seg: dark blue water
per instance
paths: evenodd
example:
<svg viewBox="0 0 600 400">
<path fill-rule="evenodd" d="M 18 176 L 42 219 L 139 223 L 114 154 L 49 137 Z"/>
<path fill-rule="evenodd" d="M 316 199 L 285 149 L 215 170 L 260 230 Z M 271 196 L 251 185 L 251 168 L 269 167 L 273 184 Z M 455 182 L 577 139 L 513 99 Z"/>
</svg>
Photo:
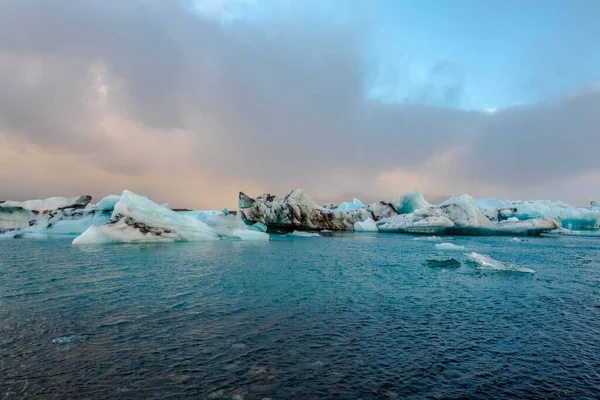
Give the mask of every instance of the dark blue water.
<svg viewBox="0 0 600 400">
<path fill-rule="evenodd" d="M 464 251 L 436 251 L 433 242 L 412 240 L 411 235 L 350 235 L 310 238 L 275 237 L 268 243 L 235 242 L 72 247 L 69 240 L 0 240 L 0 397 L 5 398 L 145 398 L 303 399 L 334 398 L 345 399 L 442 398 L 446 399 L 553 398 L 588 399 L 600 397 L 600 239 L 583 237 L 535 238 L 516 243 L 506 238 L 456 238 L 452 243 L 537 272 L 533 273 L 483 271 L 465 262 Z M 463 264 L 457 268 L 427 267 L 424 261 L 454 257 Z"/>
</svg>

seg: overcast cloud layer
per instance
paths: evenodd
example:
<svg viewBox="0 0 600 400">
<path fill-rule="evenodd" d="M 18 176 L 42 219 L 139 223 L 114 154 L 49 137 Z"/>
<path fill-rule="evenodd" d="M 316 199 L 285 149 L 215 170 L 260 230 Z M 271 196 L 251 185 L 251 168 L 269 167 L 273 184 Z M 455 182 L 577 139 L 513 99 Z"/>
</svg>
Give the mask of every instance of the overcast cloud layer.
<svg viewBox="0 0 600 400">
<path fill-rule="evenodd" d="M 97 198 L 127 188 L 176 206 L 199 207 L 234 206 L 238 189 L 254 194 L 266 191 L 282 193 L 299 186 L 319 200 L 337 200 L 350 193 L 393 198 L 413 188 L 432 195 L 456 195 L 466 192 L 477 196 L 559 199 L 581 201 L 600 197 L 600 91 L 593 83 L 573 93 L 491 112 L 455 109 L 462 78 L 449 83 L 437 75 L 458 68 L 444 60 L 432 71 L 432 82 L 422 95 L 429 101 L 413 100 L 399 104 L 384 103 L 368 97 L 368 78 L 373 66 L 365 56 L 374 23 L 360 1 L 332 20 L 320 5 L 309 3 L 261 18 L 224 23 L 195 15 L 182 2 L 153 0 L 110 1 L 53 1 L 1 0 L 0 5 L 0 167 L 0 199 L 19 199 L 90 193 Z"/>
</svg>

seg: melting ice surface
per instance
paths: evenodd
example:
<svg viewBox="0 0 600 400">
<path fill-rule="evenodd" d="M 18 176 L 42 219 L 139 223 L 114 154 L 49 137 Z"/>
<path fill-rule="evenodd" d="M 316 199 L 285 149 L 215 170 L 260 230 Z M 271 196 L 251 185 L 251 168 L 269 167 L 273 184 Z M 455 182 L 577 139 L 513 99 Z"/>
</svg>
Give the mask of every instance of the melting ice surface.
<svg viewBox="0 0 600 400">
<path fill-rule="evenodd" d="M 440 243 L 435 245 L 435 248 L 439 250 L 463 250 L 466 248 L 463 246 L 461 246 L 450 243 Z"/>
<path fill-rule="evenodd" d="M 463 252 L 439 252 L 430 241 L 413 240 L 413 235 L 334 234 L 317 239 L 273 235 L 269 242 L 224 241 L 125 244 L 117 246 L 73 246 L 70 239 L 0 240 L 0 387 L 6 399 L 57 398 L 145 399 L 149 398 L 294 399 L 308 398 L 375 399 L 473 398 L 480 399 L 598 398 L 600 355 L 600 242 L 597 237 L 565 236 L 530 238 L 516 245 L 506 237 L 455 237 L 452 243 L 493 258 L 469 262 Z M 503 266 L 517 265 L 537 272 L 482 270 L 478 263 L 493 265 L 499 261 Z"/>
<path fill-rule="evenodd" d="M 503 263 L 495 259 L 488 255 L 471 252 L 466 255 L 468 260 L 476 265 L 483 270 L 508 271 L 530 273 L 535 273 L 535 271 L 531 269 Z"/>
</svg>

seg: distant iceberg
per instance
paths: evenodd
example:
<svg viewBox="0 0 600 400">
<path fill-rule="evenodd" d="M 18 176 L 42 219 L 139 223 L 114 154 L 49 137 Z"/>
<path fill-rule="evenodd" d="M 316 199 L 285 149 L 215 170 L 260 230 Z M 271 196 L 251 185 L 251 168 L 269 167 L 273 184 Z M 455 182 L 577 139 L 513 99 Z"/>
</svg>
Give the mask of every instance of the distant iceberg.
<svg viewBox="0 0 600 400">
<path fill-rule="evenodd" d="M 485 215 L 492 220 L 497 221 L 507 220 L 514 218 L 520 220 L 524 220 L 536 218 L 553 218 L 559 220 L 562 228 L 573 230 L 594 230 L 600 228 L 600 210 L 596 202 L 592 202 L 589 209 L 585 208 L 575 207 L 559 201 L 555 202 L 551 201 L 516 201 L 492 199 L 474 199 L 475 204 L 480 210 Z"/>
<path fill-rule="evenodd" d="M 471 197 L 467 195 L 462 196 L 451 198 L 438 205 L 429 205 L 407 214 L 401 214 L 380 220 L 377 224 L 379 231 L 393 233 L 407 233 L 441 235 L 490 235 L 535 236 L 558 228 L 561 224 L 554 218 L 536 218 L 524 220 L 512 220 L 494 221 L 480 211 Z"/>
<path fill-rule="evenodd" d="M 61 197 L 54 197 L 46 199 L 32 200 L 20 202 L 14 201 L 0 202 L 0 237 L 7 238 L 34 237 L 41 237 L 45 235 L 80 234 L 91 226 L 104 224 L 109 221 L 112 209 L 101 210 L 90 204 L 91 196 L 85 195 L 71 198 Z"/>
<path fill-rule="evenodd" d="M 340 211 L 338 206 L 330 205 L 326 207 L 318 205 L 300 189 L 295 189 L 282 198 L 267 193 L 253 199 L 240 191 L 238 202 L 238 213 L 248 223 L 261 223 L 267 226 L 269 231 L 280 232 L 291 232 L 295 230 L 306 231 L 313 231 L 330 230 L 335 231 L 354 230 L 355 223 L 371 219 L 375 221 L 397 214 L 396 206 L 391 202 L 380 202 L 365 206 L 358 199 L 343 206 L 344 211 Z"/>
</svg>

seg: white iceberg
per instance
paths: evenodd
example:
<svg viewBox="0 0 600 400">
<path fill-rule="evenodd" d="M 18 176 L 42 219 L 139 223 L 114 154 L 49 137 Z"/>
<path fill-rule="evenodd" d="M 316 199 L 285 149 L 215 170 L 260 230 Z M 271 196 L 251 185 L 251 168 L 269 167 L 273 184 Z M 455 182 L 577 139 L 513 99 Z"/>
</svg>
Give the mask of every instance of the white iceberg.
<svg viewBox="0 0 600 400">
<path fill-rule="evenodd" d="M 455 245 L 451 243 L 438 243 L 440 244 L 436 244 L 435 247 L 438 250 L 464 250 L 465 248 L 464 246 L 456 245 Z"/>
<path fill-rule="evenodd" d="M 290 235 L 292 236 L 301 237 L 320 237 L 320 234 L 315 232 L 294 231 L 293 231 Z"/>
<path fill-rule="evenodd" d="M 368 218 L 368 219 L 362 222 L 359 221 L 354 223 L 354 230 L 357 232 L 378 232 L 378 230 L 377 226 L 375 222 L 372 218 Z"/>
<path fill-rule="evenodd" d="M 228 218 L 222 219 L 218 218 L 213 221 L 212 227 L 192 216 L 181 214 L 161 206 L 145 197 L 125 190 L 116 204 L 109 222 L 103 225 L 90 227 L 73 241 L 74 244 L 123 243 L 150 242 L 205 241 L 219 240 L 222 236 L 247 240 L 268 240 L 268 234 L 261 232 L 249 231 L 242 221 Z"/>
</svg>

